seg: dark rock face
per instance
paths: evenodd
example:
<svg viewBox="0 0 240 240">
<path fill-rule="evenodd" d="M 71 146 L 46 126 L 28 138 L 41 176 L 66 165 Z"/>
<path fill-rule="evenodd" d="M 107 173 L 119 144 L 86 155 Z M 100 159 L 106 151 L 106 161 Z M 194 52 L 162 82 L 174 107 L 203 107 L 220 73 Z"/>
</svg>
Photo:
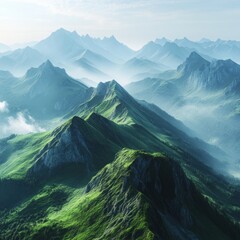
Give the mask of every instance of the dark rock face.
<svg viewBox="0 0 240 240">
<path fill-rule="evenodd" d="M 121 213 L 125 216 L 125 220 L 129 222 L 134 211 L 140 211 L 146 203 L 149 205 L 146 212 L 150 229 L 154 233 L 155 237 L 154 239 L 198 239 L 198 237 L 193 233 L 192 228 L 194 225 L 194 217 L 191 212 L 190 207 L 193 203 L 192 194 L 194 190 L 194 186 L 187 178 L 179 165 L 172 160 L 164 157 L 162 158 L 154 158 L 148 155 L 139 155 L 128 168 L 126 175 L 122 172 L 116 175 L 122 181 L 117 183 L 121 186 L 118 192 L 112 193 L 111 186 L 103 184 L 105 179 L 109 183 L 111 178 L 107 169 L 106 169 L 86 186 L 86 193 L 99 186 L 104 195 L 108 199 L 107 201 L 108 205 L 105 207 L 104 211 L 111 216 L 115 216 Z M 116 165 L 116 171 L 123 171 L 120 166 Z M 139 195 L 140 192 L 144 195 Z"/>
<path fill-rule="evenodd" d="M 42 151 L 38 154 L 36 158 L 36 162 L 32 169 L 33 172 L 37 172 L 45 168 L 49 170 L 53 169 L 62 165 L 70 163 L 79 163 L 85 166 L 87 171 L 89 171 L 91 165 L 91 161 L 92 157 L 81 131 L 78 126 L 78 121 L 84 121 L 76 117 L 71 120 L 71 124 L 61 131 L 54 137 L 52 141 L 48 143 Z"/>
<path fill-rule="evenodd" d="M 229 237 L 222 239 L 238 239 L 239 234 L 236 226 L 231 223 L 228 218 L 220 213 L 212 206 L 208 202 L 197 189 L 191 180 L 187 178 L 179 163 L 165 156 L 150 155 L 142 152 L 134 152 L 123 149 L 117 156 L 116 160 L 111 164 L 102 169 L 86 186 L 85 192 L 95 191 L 100 192 L 98 202 L 104 203 L 100 210 L 107 218 L 109 229 L 119 223 L 119 228 L 130 230 L 128 234 L 124 239 L 136 239 L 139 228 L 142 235 L 147 230 L 151 232 L 154 240 L 171 239 L 187 240 L 208 239 L 212 239 L 214 226 L 220 233 Z M 100 239 L 110 239 L 108 229 Z M 139 225 L 130 228 L 137 218 Z M 147 225 L 141 229 L 145 222 Z"/>
<path fill-rule="evenodd" d="M 154 220 L 159 221 L 160 218 L 170 233 L 177 239 L 198 239 L 190 231 L 186 230 L 191 228 L 194 223 L 193 218 L 189 209 L 189 205 L 193 202 L 192 197 L 193 186 L 186 177 L 179 165 L 168 159 L 163 159 L 159 160 L 140 157 L 139 156 L 131 166 L 130 182 L 136 189 L 146 195 L 149 199 L 155 211 L 152 216 L 153 224 L 154 226 Z"/>
</svg>

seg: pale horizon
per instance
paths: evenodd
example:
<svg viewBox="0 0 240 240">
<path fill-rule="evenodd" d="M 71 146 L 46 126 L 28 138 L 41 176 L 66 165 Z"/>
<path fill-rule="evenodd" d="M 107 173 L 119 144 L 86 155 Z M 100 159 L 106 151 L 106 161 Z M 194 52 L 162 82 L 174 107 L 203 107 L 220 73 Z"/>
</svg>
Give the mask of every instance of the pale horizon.
<svg viewBox="0 0 240 240">
<path fill-rule="evenodd" d="M 207 39 L 211 41 L 216 41 L 220 39 L 220 40 L 227 41 L 240 41 L 239 39 L 229 39 L 217 38 L 213 39 L 204 36 L 199 38 L 193 39 L 185 36 L 173 38 L 169 38 L 165 36 L 161 36 L 150 39 L 140 45 L 132 45 L 127 42 L 125 42 L 119 38 L 112 34 L 113 35 L 103 36 L 96 36 L 88 34 L 89 33 L 83 34 L 79 33 L 78 31 L 74 29 L 72 30 L 61 27 L 60 27 L 48 33 L 41 38 L 37 39 L 28 39 L 28 41 L 20 42 L 10 42 L 8 43 L 1 41 L 0 40 L 0 44 L 3 44 L 9 47 L 16 45 L 21 45 L 34 44 L 45 39 L 51 35 L 54 32 L 58 31 L 59 29 L 63 29 L 70 32 L 76 31 L 80 36 L 84 36 L 88 35 L 93 38 L 98 38 L 103 39 L 104 37 L 109 38 L 113 36 L 121 43 L 122 43 L 130 48 L 134 50 L 138 50 L 148 43 L 157 39 L 165 38 L 168 40 L 173 42 L 174 40 L 178 39 L 182 39 L 186 38 L 191 41 L 196 42 L 197 42 L 203 39 Z M 1 36 L 0 38 L 1 40 Z"/>
<path fill-rule="evenodd" d="M 23 43 L 42 40 L 58 29 L 63 28 L 70 31 L 77 31 L 80 35 L 84 35 L 88 34 L 93 37 L 107 37 L 114 35 L 119 41 L 136 50 L 140 48 L 149 41 L 159 38 L 165 37 L 171 40 L 178 38 L 187 38 L 194 41 L 198 41 L 202 38 L 207 38 L 213 40 L 219 39 L 228 40 L 240 40 L 240 34 L 237 30 L 240 22 L 240 2 L 236 0 L 208 1 L 172 0 L 168 1 L 164 0 L 152 0 L 148 1 L 140 0 L 123 1 L 107 0 L 98 1 L 90 0 L 83 1 L 69 0 L 44 0 L 40 1 L 34 0 L 2 0 L 0 3 L 0 43 L 11 45 L 18 43 Z"/>
</svg>

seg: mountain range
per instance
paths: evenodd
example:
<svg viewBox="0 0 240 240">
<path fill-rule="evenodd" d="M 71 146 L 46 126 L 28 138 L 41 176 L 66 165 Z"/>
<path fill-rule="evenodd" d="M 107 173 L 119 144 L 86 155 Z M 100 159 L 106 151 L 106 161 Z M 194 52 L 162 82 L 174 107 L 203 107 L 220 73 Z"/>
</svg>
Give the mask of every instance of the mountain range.
<svg viewBox="0 0 240 240">
<path fill-rule="evenodd" d="M 205 38 L 198 42 L 191 41 L 185 38 L 172 41 L 164 38 L 150 42 L 138 51 L 134 51 L 118 41 L 114 36 L 107 38 L 93 38 L 88 35 L 81 36 L 76 32 L 59 29 L 43 40 L 23 49 L 2 51 L 0 57 L 0 133 L 6 133 L 0 139 L 0 239 L 28 239 L 32 240 L 53 239 L 131 239 L 136 240 L 147 239 L 152 240 L 169 239 L 238 240 L 240 234 L 239 147 L 239 113 L 240 65 L 224 56 L 236 60 L 237 56 L 229 48 L 236 52 L 240 44 L 236 41 L 211 41 Z M 26 129 L 26 134 L 17 134 L 16 129 Z M 124 87 L 120 83 L 130 83 Z"/>
<path fill-rule="evenodd" d="M 175 69 L 187 59 L 191 52 L 195 51 L 204 58 L 209 61 L 216 59 L 220 59 L 224 60 L 229 59 L 239 63 L 240 44 L 236 41 L 230 41 L 218 40 L 216 41 L 206 40 L 195 42 L 188 40 L 187 38 L 171 41 L 165 38 L 157 39 L 146 44 L 139 50 L 135 51 L 118 41 L 114 36 L 101 38 L 94 38 L 87 35 L 79 35 L 76 31 L 71 32 L 64 29 L 60 28 L 41 41 L 29 44 L 30 46 L 20 49 L 2 48 L 0 56 L 0 69 L 9 71 L 18 76 L 23 75 L 31 67 L 36 67 L 48 59 L 58 66 L 65 68 L 69 74 L 78 79 L 83 78 L 90 79 L 89 84 L 92 81 L 98 82 L 103 81 L 108 81 L 112 79 L 118 79 L 123 85 L 130 82 L 140 80 L 146 77 L 155 77 L 167 70 Z"/>
<path fill-rule="evenodd" d="M 4 96 L 4 100 L 8 102 L 10 106 L 13 106 L 19 111 L 27 110 L 34 118 L 41 119 L 48 119 L 57 117 L 61 116 L 68 111 L 69 108 L 82 101 L 87 93 L 87 87 L 83 84 L 75 80 L 68 75 L 67 74 L 64 69 L 59 68 L 53 66 L 49 60 L 42 64 L 37 68 L 32 68 L 27 71 L 23 78 L 14 78 L 12 86 L 9 83 L 9 81 L 2 83 L 6 83 L 2 87 L 5 89 L 9 88 L 9 92 Z"/>
<path fill-rule="evenodd" d="M 234 184 L 228 193 L 215 188 L 225 189 L 227 183 L 206 165 L 221 164 L 201 149 L 201 142 L 189 137 L 164 119 L 172 118 L 164 113 L 160 116 L 161 111 L 153 112 L 133 99 L 116 81 L 106 83 L 101 83 L 96 89 L 92 89 L 92 96 L 84 103 L 78 106 L 71 111 L 65 123 L 53 130 L 47 132 L 20 136 L 13 135 L 0 141 L 1 149 L 0 157 L 1 161 L 0 169 L 1 179 L 0 186 L 1 196 L 1 209 L 5 209 L 1 218 L 1 238 L 22 238 L 39 239 L 51 236 L 61 238 L 71 238 L 76 236 L 80 239 L 97 238 L 110 238 L 116 234 L 120 237 L 137 239 L 143 236 L 148 236 L 152 239 L 170 235 L 174 238 L 189 239 L 193 236 L 197 236 L 206 239 L 216 234 L 223 239 L 237 239 L 238 229 L 230 219 L 234 217 L 235 191 Z M 98 221 L 103 217 L 109 229 L 119 221 L 122 227 L 130 224 L 130 228 L 126 233 L 124 230 L 115 232 L 114 227 L 111 231 L 97 230 L 100 226 Z M 228 211 L 228 216 L 222 214 L 220 210 L 221 204 L 218 199 L 220 197 L 229 204 L 224 211 Z M 140 149 L 154 152 L 160 151 L 166 154 L 155 153 L 150 154 L 134 150 L 119 150 L 125 148 Z M 217 202 L 212 207 L 202 194 L 209 196 Z M 19 232 L 13 234 L 10 230 L 17 220 Z M 74 219 L 79 213 L 81 217 L 81 224 Z M 203 223 L 200 218 L 208 219 L 208 224 Z M 139 222 L 144 220 L 145 224 L 138 228 Z M 179 122 L 173 119 L 171 121 L 180 127 Z M 85 228 L 77 230 L 79 225 L 84 224 Z M 95 221 L 94 225 L 90 222 L 94 215 Z M 210 231 L 209 224 L 216 230 Z M 125 220 L 120 217 L 124 212 Z M 116 160 L 111 164 L 116 153 Z M 205 229 L 204 233 L 198 229 Z M 218 180 L 218 185 L 213 184 Z"/>
<path fill-rule="evenodd" d="M 12 52 L 8 52 L 0 57 L 0 69 L 3 70 L 13 72 L 17 75 L 20 76 L 24 74 L 30 67 L 35 67 L 39 66 L 42 62 L 46 61 L 46 57 L 45 57 L 40 53 L 36 50 L 29 47 L 27 47 L 23 49 L 18 49 Z"/>
<path fill-rule="evenodd" d="M 180 65 L 172 76 L 176 76 L 165 79 L 157 78 L 146 79 L 138 82 L 132 83 L 125 88 L 137 98 L 152 102 L 164 109 L 168 109 L 169 113 L 181 120 L 188 126 L 198 132 L 199 136 L 209 142 L 214 141 L 226 151 L 230 154 L 234 155 L 235 159 L 238 155 L 238 142 L 237 137 L 239 133 L 237 128 L 239 116 L 238 114 L 240 74 L 240 66 L 231 60 L 218 60 L 210 62 L 206 60 L 194 51 L 181 66 Z M 230 139 L 226 142 L 226 138 Z"/>
</svg>

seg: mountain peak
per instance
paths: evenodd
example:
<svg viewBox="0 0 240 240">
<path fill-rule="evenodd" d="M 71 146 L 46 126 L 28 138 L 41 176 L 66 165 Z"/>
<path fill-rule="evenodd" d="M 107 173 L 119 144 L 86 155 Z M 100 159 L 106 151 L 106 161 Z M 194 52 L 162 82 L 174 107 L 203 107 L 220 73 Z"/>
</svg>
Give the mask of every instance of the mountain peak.
<svg viewBox="0 0 240 240">
<path fill-rule="evenodd" d="M 28 46 L 24 48 L 19 48 L 12 52 L 12 56 L 17 56 L 15 55 L 21 56 L 25 55 L 25 56 L 29 55 L 32 56 L 34 54 L 36 58 L 36 55 L 41 56 L 41 54 L 42 53 L 38 52 L 39 51 Z"/>
<path fill-rule="evenodd" d="M 195 51 L 191 53 L 184 63 L 180 65 L 177 69 L 178 71 L 183 72 L 186 74 L 197 70 L 201 70 L 202 71 L 206 67 L 210 65 L 210 62 L 209 62 L 202 57 L 196 52 Z"/>
<path fill-rule="evenodd" d="M 189 56 L 189 58 L 187 59 L 192 60 L 204 60 L 197 52 L 193 51 Z"/>
<path fill-rule="evenodd" d="M 117 41 L 117 40 L 114 35 L 111 35 L 109 39 L 113 41 Z"/>
<path fill-rule="evenodd" d="M 0 70 L 0 78 L 5 79 L 10 78 L 14 78 L 14 77 L 11 72 L 3 70 Z"/>
<path fill-rule="evenodd" d="M 157 38 L 155 41 L 155 43 L 159 44 L 163 46 L 166 42 L 170 42 L 170 40 L 164 37 L 160 38 Z"/>
<path fill-rule="evenodd" d="M 168 38 L 163 37 L 162 38 L 158 38 L 155 40 L 166 41 L 171 41 L 167 39 Z"/>
<path fill-rule="evenodd" d="M 145 46 L 152 47 L 153 46 L 157 46 L 157 44 L 153 41 L 148 42 Z"/>
<path fill-rule="evenodd" d="M 69 31 L 63 28 L 60 28 L 55 31 L 52 33 L 69 33 Z"/>
<path fill-rule="evenodd" d="M 52 133 L 53 139 L 42 149 L 36 157 L 36 161 L 32 168 L 31 167 L 30 173 L 34 173 L 44 171 L 48 171 L 55 168 L 68 163 L 78 163 L 82 164 L 82 167 L 89 171 L 91 167 L 91 163 L 92 157 L 86 142 L 85 133 L 88 129 L 84 120 L 80 118 L 75 116 L 66 123 L 56 129 Z"/>
<path fill-rule="evenodd" d="M 75 31 L 71 32 L 63 28 L 60 28 L 55 31 L 51 33 L 50 37 L 51 37 L 55 38 L 54 37 L 58 38 L 63 37 L 68 37 L 72 36 L 73 37 L 77 37 L 78 35 L 79 34 Z"/>
<path fill-rule="evenodd" d="M 48 60 L 43 63 L 37 68 L 30 68 L 25 75 L 24 79 L 32 79 L 32 78 L 40 80 L 46 82 L 44 81 L 48 81 L 49 79 L 53 80 L 50 82 L 57 82 L 61 80 L 67 79 L 70 77 L 66 74 L 65 70 L 54 66 L 50 60 Z"/>
<path fill-rule="evenodd" d="M 194 51 L 193 51 L 186 60 L 185 63 L 189 65 L 189 64 L 192 65 L 196 65 L 201 66 L 199 65 L 211 64 L 196 52 Z"/>
<path fill-rule="evenodd" d="M 70 120 L 71 125 L 75 126 L 80 125 L 78 124 L 84 122 L 84 120 L 77 116 L 75 116 L 71 119 Z"/>
<path fill-rule="evenodd" d="M 77 31 L 72 31 L 72 34 L 78 36 L 78 35 Z"/>
<path fill-rule="evenodd" d="M 114 80 L 106 82 L 105 83 L 101 82 L 97 85 L 96 89 L 95 93 L 96 91 L 96 94 L 100 95 L 104 95 L 117 84 L 119 84 Z"/>
<path fill-rule="evenodd" d="M 129 94 L 116 80 L 112 80 L 104 83 L 100 82 L 95 90 L 95 95 L 108 96 L 117 96 L 125 101 L 132 99 L 132 98 Z"/>
<path fill-rule="evenodd" d="M 116 90 L 120 91 L 124 91 L 123 90 L 125 91 L 122 86 L 115 80 L 114 79 L 105 83 L 108 87 L 108 89 Z"/>
<path fill-rule="evenodd" d="M 42 69 L 50 69 L 54 68 L 54 66 L 50 60 L 49 59 L 46 61 L 42 64 L 41 64 L 39 68 Z"/>
<path fill-rule="evenodd" d="M 34 50 L 30 47 L 28 46 L 24 48 L 24 50 L 28 51 L 32 50 L 30 51 Z"/>
</svg>

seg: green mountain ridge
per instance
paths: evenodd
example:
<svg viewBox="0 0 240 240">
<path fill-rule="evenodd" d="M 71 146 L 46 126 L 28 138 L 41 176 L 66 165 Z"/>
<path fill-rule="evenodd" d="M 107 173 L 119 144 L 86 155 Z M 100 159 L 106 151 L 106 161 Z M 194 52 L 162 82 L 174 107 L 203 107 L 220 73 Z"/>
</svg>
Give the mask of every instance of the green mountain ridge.
<svg viewBox="0 0 240 240">
<path fill-rule="evenodd" d="M 137 101 L 115 81 L 98 84 L 97 88 L 84 88 L 84 97 L 66 109 L 67 113 L 61 114 L 63 124 L 50 131 L 19 136 L 13 135 L 8 138 L 0 140 L 0 230 L 0 239 L 138 239 L 207 239 L 216 236 L 220 239 L 237 239 L 240 207 L 239 206 L 238 182 L 228 181 L 205 165 L 222 169 L 226 165 L 209 154 L 219 155 L 224 154 L 218 149 L 213 149 L 205 143 L 186 134 L 188 130 L 176 120 L 157 107 Z M 48 61 L 46 65 L 53 71 L 57 70 Z M 61 78 L 52 80 L 58 84 L 66 80 Z M 36 76 L 35 68 L 28 73 Z M 39 82 L 45 85 L 48 81 L 44 82 L 45 77 Z M 134 150 L 127 150 L 122 148 L 129 148 Z M 150 152 L 148 155 L 142 151 Z M 63 70 L 58 70 L 66 75 Z"/>
<path fill-rule="evenodd" d="M 7 215 L 3 212 L 1 216 L 0 226 L 2 230 L 0 234 L 1 239 L 50 239 L 102 239 L 194 239 L 211 239 L 216 237 L 220 239 L 238 239 L 239 228 L 230 221 L 228 217 L 217 211 L 201 195 L 176 162 L 159 153 L 151 155 L 138 151 L 124 149 L 118 153 L 114 162 L 105 166 L 83 189 L 75 190 L 65 185 L 50 184 L 42 189 L 33 197 L 23 202 L 13 211 Z M 12 229 L 18 220 L 18 231 L 13 233 Z"/>
<path fill-rule="evenodd" d="M 95 112 L 119 124 L 136 124 L 145 128 L 150 133 L 159 139 L 159 140 L 170 148 L 177 146 L 185 151 L 187 151 L 193 155 L 198 157 L 199 160 L 205 159 L 205 163 L 209 165 L 212 163 L 216 162 L 205 150 L 217 158 L 225 157 L 225 154 L 219 149 L 203 142 L 196 138 L 192 138 L 187 135 L 186 132 L 191 134 L 191 131 L 182 126 L 175 120 L 171 117 L 171 124 L 169 121 L 170 117 L 167 117 L 165 112 L 155 106 L 155 108 L 142 104 L 134 99 L 131 95 L 115 81 L 110 81 L 112 82 L 100 83 L 96 89 L 93 89 L 92 94 L 86 102 L 76 107 L 65 117 L 66 119 L 75 115 L 79 116 L 84 118 L 93 112 Z M 172 151 L 167 150 L 167 154 L 171 154 Z M 220 164 L 218 168 L 222 168 Z"/>
</svg>

